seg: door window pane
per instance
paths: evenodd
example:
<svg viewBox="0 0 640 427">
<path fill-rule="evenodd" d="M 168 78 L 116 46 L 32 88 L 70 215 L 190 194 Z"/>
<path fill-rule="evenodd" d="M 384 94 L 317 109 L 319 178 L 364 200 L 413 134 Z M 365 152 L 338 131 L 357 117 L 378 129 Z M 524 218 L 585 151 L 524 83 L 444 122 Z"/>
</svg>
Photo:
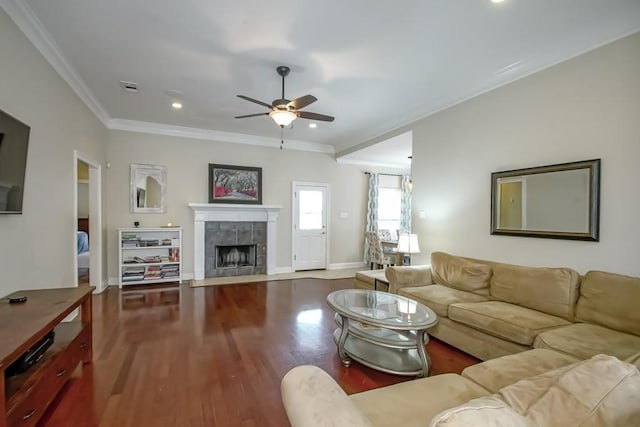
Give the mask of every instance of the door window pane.
<svg viewBox="0 0 640 427">
<path fill-rule="evenodd" d="M 321 229 L 323 225 L 322 222 L 322 214 L 323 208 L 322 204 L 323 200 L 322 191 L 310 190 L 301 190 L 299 193 L 300 200 L 299 225 L 299 229 L 304 230 Z"/>
</svg>

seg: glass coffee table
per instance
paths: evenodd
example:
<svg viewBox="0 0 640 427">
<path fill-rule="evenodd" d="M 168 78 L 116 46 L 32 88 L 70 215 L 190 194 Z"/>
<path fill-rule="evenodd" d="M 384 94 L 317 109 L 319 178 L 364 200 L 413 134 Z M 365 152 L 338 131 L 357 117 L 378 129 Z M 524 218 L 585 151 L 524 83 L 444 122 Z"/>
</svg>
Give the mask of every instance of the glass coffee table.
<svg viewBox="0 0 640 427">
<path fill-rule="evenodd" d="M 425 350 L 425 346 L 428 341 L 426 330 L 434 326 L 438 320 L 437 315 L 429 308 L 411 299 L 397 295 L 384 292 L 356 289 L 347 289 L 333 292 L 327 296 L 327 304 L 336 312 L 335 319 L 339 327 L 334 331 L 333 336 L 338 348 L 338 352 L 344 366 L 349 367 L 352 359 L 371 368 L 393 374 L 424 377 L 429 374 L 430 360 Z"/>
</svg>

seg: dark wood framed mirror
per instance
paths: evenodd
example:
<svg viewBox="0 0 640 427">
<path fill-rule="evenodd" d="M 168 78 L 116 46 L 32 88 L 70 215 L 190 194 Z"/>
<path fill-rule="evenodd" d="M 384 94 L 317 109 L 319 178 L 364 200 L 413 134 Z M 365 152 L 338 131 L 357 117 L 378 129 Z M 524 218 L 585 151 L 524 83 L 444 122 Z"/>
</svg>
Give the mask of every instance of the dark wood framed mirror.
<svg viewBox="0 0 640 427">
<path fill-rule="evenodd" d="M 600 159 L 582 161 L 491 173 L 491 234 L 530 237 L 594 241 L 599 241 Z"/>
</svg>

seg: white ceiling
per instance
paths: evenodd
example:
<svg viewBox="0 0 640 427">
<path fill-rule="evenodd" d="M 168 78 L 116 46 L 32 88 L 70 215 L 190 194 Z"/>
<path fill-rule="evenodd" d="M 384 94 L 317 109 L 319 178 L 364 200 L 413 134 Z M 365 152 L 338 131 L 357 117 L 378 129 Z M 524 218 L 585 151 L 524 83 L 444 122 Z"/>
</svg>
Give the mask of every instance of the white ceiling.
<svg viewBox="0 0 640 427">
<path fill-rule="evenodd" d="M 115 128 L 220 137 L 241 142 L 280 143 L 280 130 L 267 116 L 238 120 L 233 116 L 267 111 L 264 107 L 236 98 L 238 93 L 269 103 L 280 96 L 281 82 L 274 68 L 285 64 L 293 69 L 286 81 L 286 96 L 291 99 L 307 94 L 314 94 L 319 100 L 303 110 L 336 116 L 333 123 L 318 122 L 317 129 L 308 128 L 309 120 L 298 119 L 284 133 L 285 140 L 304 148 L 337 153 L 446 107 L 549 66 L 640 29 L 640 0 L 508 0 L 496 5 L 487 0 L 406 0 L 402 1 L 340 0 L 309 1 L 131 0 L 0 0 L 0 4 L 106 125 Z M 184 92 L 182 111 L 172 110 L 167 90 Z M 139 83 L 139 94 L 126 93 L 118 86 L 121 79 Z"/>
</svg>

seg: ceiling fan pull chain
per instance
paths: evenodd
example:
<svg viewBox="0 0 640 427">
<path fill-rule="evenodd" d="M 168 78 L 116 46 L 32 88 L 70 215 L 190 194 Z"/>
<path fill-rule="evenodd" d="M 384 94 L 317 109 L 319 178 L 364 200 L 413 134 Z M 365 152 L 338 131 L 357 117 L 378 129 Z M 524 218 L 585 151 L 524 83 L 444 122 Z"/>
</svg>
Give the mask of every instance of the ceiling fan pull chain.
<svg viewBox="0 0 640 427">
<path fill-rule="evenodd" d="M 283 150 L 283 143 L 284 145 L 283 136 L 283 127 L 281 127 L 281 141 L 280 150 Z"/>
</svg>

